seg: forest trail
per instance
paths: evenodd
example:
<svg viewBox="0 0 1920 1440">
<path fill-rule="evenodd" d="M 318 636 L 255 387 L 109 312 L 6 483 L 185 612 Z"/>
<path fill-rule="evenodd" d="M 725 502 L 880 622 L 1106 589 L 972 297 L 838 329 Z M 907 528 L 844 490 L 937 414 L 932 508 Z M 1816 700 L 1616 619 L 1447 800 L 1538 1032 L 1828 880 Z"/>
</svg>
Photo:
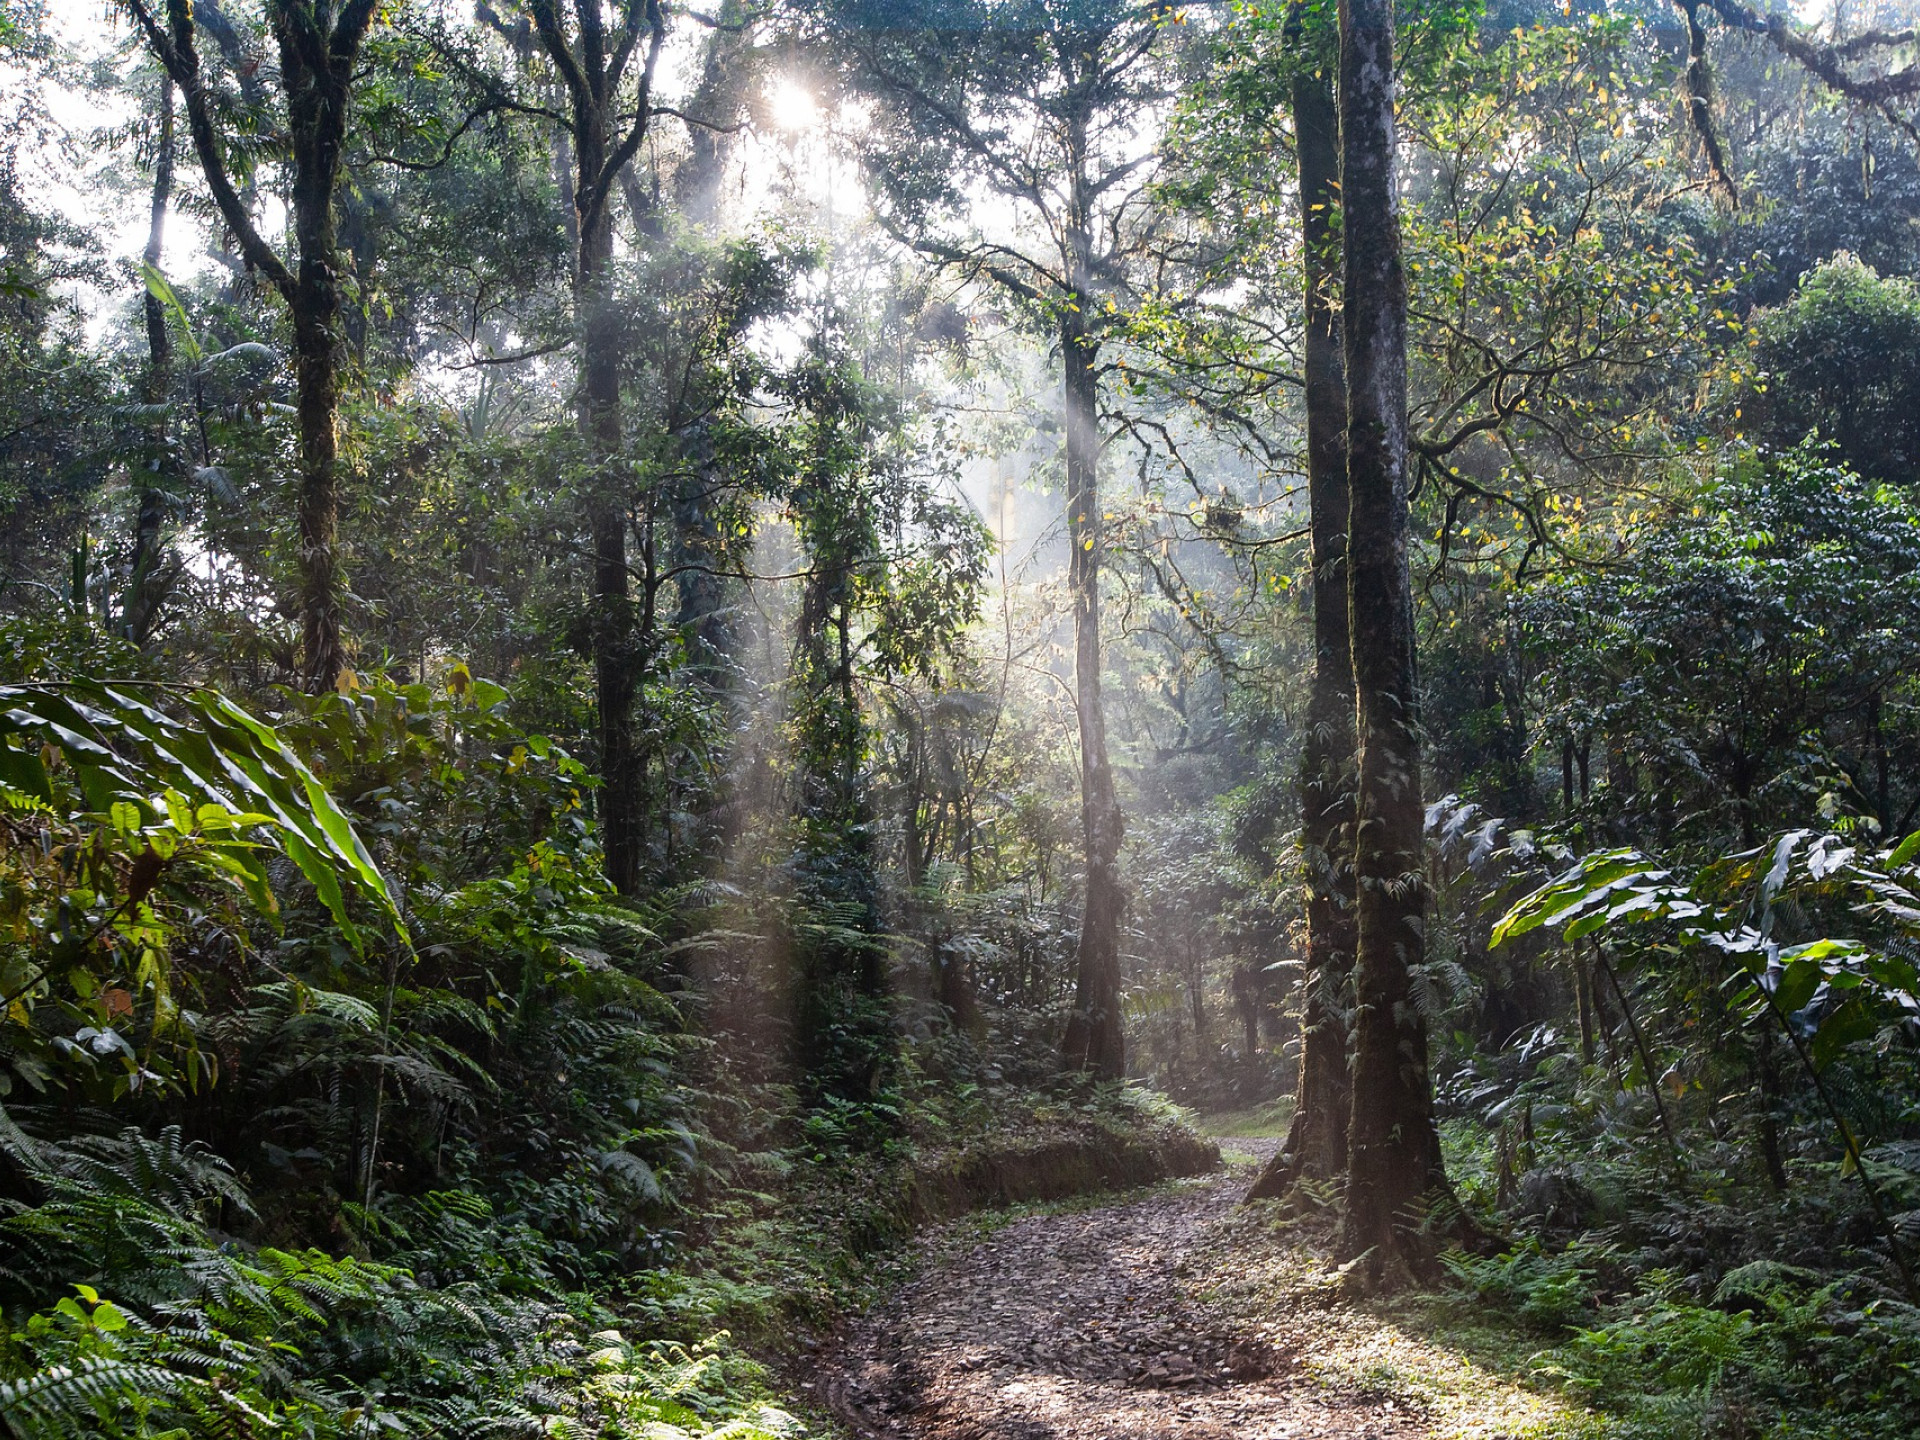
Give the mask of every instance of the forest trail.
<svg viewBox="0 0 1920 1440">
<path fill-rule="evenodd" d="M 1412 1440 L 1427 1428 L 1387 1398 L 1335 1391 L 1304 1376 L 1300 1343 L 1273 1345 L 1207 1307 L 1203 1296 L 1217 1261 L 1203 1253 L 1208 1238 L 1228 1220 L 1255 1172 L 1236 1166 L 1207 1178 L 1117 1198 L 1097 1208 L 1023 1216 L 957 1253 L 943 1254 L 938 1236 L 921 1275 L 847 1330 L 818 1381 L 836 1417 L 865 1440 L 1228 1440 Z M 1224 1146 L 1265 1159 L 1275 1140 L 1233 1140 Z"/>
</svg>

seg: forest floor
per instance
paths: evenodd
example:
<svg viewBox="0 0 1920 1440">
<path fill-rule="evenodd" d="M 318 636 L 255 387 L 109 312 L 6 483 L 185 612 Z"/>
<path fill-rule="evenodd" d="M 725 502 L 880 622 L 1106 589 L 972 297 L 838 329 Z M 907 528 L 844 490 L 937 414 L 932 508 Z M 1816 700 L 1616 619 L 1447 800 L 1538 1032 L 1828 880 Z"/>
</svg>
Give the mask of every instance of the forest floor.
<svg viewBox="0 0 1920 1440">
<path fill-rule="evenodd" d="M 1278 1143 L 1270 1138 L 1225 1139 L 1228 1168 L 1216 1175 L 1095 1200 L 956 1222 L 923 1238 L 915 1277 L 846 1329 L 826 1352 L 809 1388 L 861 1440 L 1282 1440 L 1411 1440 L 1415 1437 L 1533 1440 L 1595 1433 L 1594 1418 L 1512 1379 L 1516 1366 L 1487 1368 L 1437 1339 L 1422 1315 L 1345 1302 L 1314 1225 L 1279 1224 L 1271 1208 L 1238 1205 L 1256 1167 Z"/>
</svg>

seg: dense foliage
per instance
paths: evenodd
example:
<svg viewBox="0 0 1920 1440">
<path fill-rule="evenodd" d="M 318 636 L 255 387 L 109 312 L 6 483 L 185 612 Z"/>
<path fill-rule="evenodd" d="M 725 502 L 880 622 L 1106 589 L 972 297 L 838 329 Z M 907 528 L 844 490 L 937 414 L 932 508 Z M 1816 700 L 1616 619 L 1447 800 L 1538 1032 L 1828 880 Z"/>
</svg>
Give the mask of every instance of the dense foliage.
<svg viewBox="0 0 1920 1440">
<path fill-rule="evenodd" d="M 767 1361 L 864 1294 L 911 1224 L 1007 1193 L 1008 1156 L 1078 1155 L 1072 1174 L 1153 1179 L 1192 1138 L 1156 1091 L 1204 1110 L 1336 1103 L 1334 1158 L 1276 1172 L 1288 1214 L 1372 1203 L 1346 1142 L 1372 1053 L 1417 1103 L 1384 1128 L 1420 1202 L 1380 1221 L 1403 1266 L 1358 1276 L 1451 1284 L 1454 1307 L 1529 1336 L 1537 1374 L 1639 1435 L 1910 1434 L 1920 1344 L 1920 290 L 1908 4 L 1806 26 L 1736 4 L 1416 4 L 1394 17 L 1398 90 L 1360 124 L 1353 6 L 1042 0 L 437 3 L 121 0 L 106 14 L 0 0 L 0 1420 L 14 1435 L 800 1434 Z M 1348 227 L 1340 178 L 1376 162 L 1379 209 Z M 1406 854 L 1374 844 L 1398 803 Z"/>
</svg>

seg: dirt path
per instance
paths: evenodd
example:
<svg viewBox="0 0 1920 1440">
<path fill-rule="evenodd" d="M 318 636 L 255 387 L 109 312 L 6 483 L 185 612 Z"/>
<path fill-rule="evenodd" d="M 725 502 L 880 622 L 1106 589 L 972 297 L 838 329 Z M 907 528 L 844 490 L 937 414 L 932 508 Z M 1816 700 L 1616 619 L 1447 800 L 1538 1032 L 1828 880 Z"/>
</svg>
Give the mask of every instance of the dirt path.
<svg viewBox="0 0 1920 1440">
<path fill-rule="evenodd" d="M 1124 1440 L 1179 1436 L 1184 1440 L 1410 1440 L 1426 1431 L 1388 1401 L 1332 1391 L 1300 1377 L 1301 1356 L 1274 1349 L 1207 1308 L 1194 1292 L 1204 1280 L 1198 1250 L 1243 1194 L 1250 1172 L 1243 1170 L 1078 1212 L 1022 1217 L 953 1256 L 931 1257 L 921 1276 L 852 1328 L 821 1376 L 833 1412 L 858 1436 L 941 1440 Z M 1273 1142 L 1234 1141 L 1235 1150 L 1270 1149 Z"/>
</svg>

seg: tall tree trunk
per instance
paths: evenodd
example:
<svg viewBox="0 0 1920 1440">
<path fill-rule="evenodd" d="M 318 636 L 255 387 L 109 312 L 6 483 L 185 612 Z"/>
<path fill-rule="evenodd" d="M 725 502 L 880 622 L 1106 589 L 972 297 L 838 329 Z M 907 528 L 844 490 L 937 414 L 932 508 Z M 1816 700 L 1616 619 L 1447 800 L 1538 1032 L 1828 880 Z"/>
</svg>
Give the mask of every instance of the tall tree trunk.
<svg viewBox="0 0 1920 1440">
<path fill-rule="evenodd" d="M 1291 99 L 1298 160 L 1303 240 L 1306 405 L 1315 646 L 1315 663 L 1302 756 L 1300 784 L 1308 946 L 1302 1047 L 1294 1115 L 1286 1141 L 1249 1193 L 1250 1198 L 1281 1198 L 1300 1178 L 1327 1180 L 1345 1168 L 1351 1092 L 1348 1067 L 1349 1011 L 1355 940 L 1350 864 L 1353 810 L 1354 696 L 1346 569 L 1348 511 L 1345 373 L 1336 294 L 1338 233 L 1334 223 L 1339 197 L 1338 115 L 1330 76 L 1304 73 L 1293 79 Z"/>
<path fill-rule="evenodd" d="M 1120 1078 L 1124 1068 L 1124 1042 L 1120 1004 L 1119 928 L 1125 900 L 1117 866 L 1124 826 L 1109 758 L 1102 696 L 1099 588 L 1103 543 L 1098 474 L 1100 447 L 1097 417 L 1097 352 L 1080 319 L 1086 297 L 1078 294 L 1062 330 L 1066 435 L 1066 502 L 1070 553 L 1068 576 L 1075 627 L 1076 716 L 1080 751 L 1085 884 L 1083 920 L 1078 949 L 1076 992 L 1063 1046 L 1067 1064 L 1106 1079 Z"/>
<path fill-rule="evenodd" d="M 1124 827 L 1109 756 L 1102 693 L 1103 650 L 1098 596 L 1105 540 L 1098 476 L 1103 447 L 1099 427 L 1097 341 L 1087 324 L 1096 307 L 1093 291 L 1093 208 L 1087 114 L 1079 111 L 1068 118 L 1066 156 L 1070 196 L 1064 235 L 1067 288 L 1061 313 L 1067 525 L 1070 550 L 1068 580 L 1075 626 L 1075 704 L 1080 756 L 1085 874 L 1083 919 L 1078 948 L 1075 1001 L 1062 1045 L 1067 1063 L 1102 1079 L 1119 1079 L 1124 1072 L 1125 1053 L 1121 1009 L 1120 924 L 1126 901 L 1118 870 Z"/>
<path fill-rule="evenodd" d="M 1594 996 L 1591 973 L 1577 942 L 1571 948 L 1571 961 L 1573 969 L 1576 1009 L 1580 1048 L 1583 1064 L 1593 1065 L 1596 1054 L 1596 1030 L 1594 1008 Z"/>
<path fill-rule="evenodd" d="M 1396 156 L 1393 0 L 1342 0 L 1340 11 L 1340 99 L 1350 511 L 1348 565 L 1358 748 L 1355 860 L 1357 930 L 1353 1082 L 1345 1217 L 1339 1247 L 1345 1257 L 1366 1257 L 1363 1279 L 1378 1286 L 1428 1267 L 1433 1247 L 1422 1221 L 1425 1202 L 1445 1182 L 1432 1107 L 1425 1024 L 1412 989 L 1413 970 L 1424 958 L 1423 820 L 1408 547 L 1406 297 L 1399 231 Z"/>
<path fill-rule="evenodd" d="M 629 494 L 620 460 L 623 445 L 619 324 L 611 291 L 614 211 L 607 203 L 587 205 L 591 177 L 601 173 L 606 163 L 605 118 L 603 114 L 576 135 L 579 252 L 575 290 L 581 352 L 581 385 L 578 419 L 593 470 L 586 504 L 592 557 L 591 636 L 599 718 L 602 786 L 599 803 L 606 872 L 620 894 L 633 895 L 640 889 L 644 865 L 644 760 L 635 727 L 637 673 L 634 611 L 627 545 Z"/>
<path fill-rule="evenodd" d="M 337 574 L 337 483 L 340 338 L 336 323 L 338 303 L 332 264 L 304 253 L 299 266 L 297 287 L 292 305 L 297 395 L 296 406 L 300 446 L 296 508 L 304 673 L 309 687 L 317 692 L 333 688 L 346 664 L 339 609 Z M 295 227 L 304 248 L 307 238 L 331 235 L 330 207 L 296 188 Z"/>
<path fill-rule="evenodd" d="M 735 637 L 727 615 L 727 583 L 721 568 L 725 562 L 727 541 L 720 501 L 727 480 L 716 457 L 711 424 L 703 418 L 689 426 L 682 443 L 683 469 L 671 496 L 673 566 L 677 569 L 679 602 L 676 619 L 696 681 L 718 699 L 731 690 L 729 668 Z"/>
<path fill-rule="evenodd" d="M 1242 1024 L 1244 1058 L 1249 1067 L 1255 1062 L 1259 1049 L 1259 1030 L 1258 985 L 1252 965 L 1240 964 L 1234 967 L 1231 984 L 1234 1005 Z"/>
<path fill-rule="evenodd" d="M 727 585 L 718 569 L 725 557 L 726 538 L 720 502 L 727 480 L 716 461 L 711 424 L 702 417 L 687 428 L 682 447 L 684 463 L 672 497 L 674 566 L 680 570 L 678 624 L 698 681 L 717 699 L 731 691 L 728 664 L 735 644 L 726 615 Z M 717 18 L 719 24 L 708 40 L 701 77 L 689 105 L 689 114 L 718 126 L 732 125 L 742 111 L 752 43 L 741 0 L 723 0 Z M 684 220 L 704 230 L 714 225 L 718 216 L 720 190 L 733 139 L 730 132 L 695 124 L 689 126 L 690 155 L 674 175 L 673 191 Z"/>
<path fill-rule="evenodd" d="M 581 253 L 579 219 L 575 189 L 573 146 L 568 131 L 556 128 L 551 137 L 550 163 L 559 197 L 563 223 L 570 247 L 576 256 Z"/>
<path fill-rule="evenodd" d="M 126 620 L 127 638 L 143 646 L 151 634 L 163 597 L 161 533 L 165 518 L 168 484 L 174 479 L 174 467 L 169 456 L 167 422 L 160 410 L 170 396 L 174 355 L 165 307 L 150 288 L 144 299 L 144 321 L 150 351 L 142 384 L 142 402 L 149 410 L 146 443 L 140 462 L 140 486 Z M 163 256 L 165 228 L 173 187 L 175 158 L 174 85 L 170 75 L 163 74 L 158 96 L 158 120 L 149 231 L 142 258 L 148 269 L 157 273 Z"/>
<path fill-rule="evenodd" d="M 624 441 L 620 391 L 621 327 L 612 296 L 614 196 L 620 172 L 637 152 L 649 125 L 652 83 L 665 37 L 665 21 L 657 0 L 629 0 L 613 8 L 613 29 L 601 0 L 576 0 L 572 8 L 573 41 L 556 0 L 530 0 L 532 23 L 567 95 L 573 164 L 571 233 L 577 242 L 574 292 L 579 351 L 578 421 L 590 468 L 584 507 L 591 555 L 590 634 L 600 732 L 600 816 L 606 875 L 622 895 L 636 894 L 642 884 L 646 844 L 645 756 L 635 727 L 636 690 L 652 646 L 643 630 L 650 627 L 656 588 L 651 548 L 645 551 L 648 579 L 643 607 L 634 604 L 626 538 L 633 495 L 621 456 Z M 638 56 L 636 94 L 623 95 L 623 77 Z"/>
</svg>

